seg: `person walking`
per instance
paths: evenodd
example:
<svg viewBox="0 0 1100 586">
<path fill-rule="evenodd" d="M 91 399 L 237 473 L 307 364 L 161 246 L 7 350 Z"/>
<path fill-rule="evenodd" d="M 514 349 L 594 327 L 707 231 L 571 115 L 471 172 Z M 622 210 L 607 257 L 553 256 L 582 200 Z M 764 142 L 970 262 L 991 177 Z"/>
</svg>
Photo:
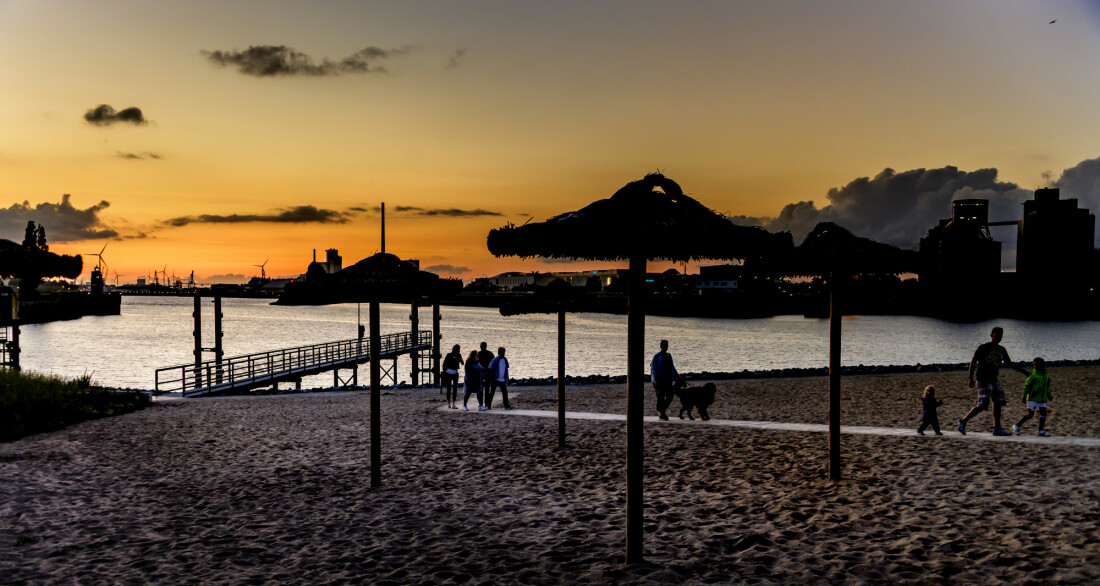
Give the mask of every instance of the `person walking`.
<svg viewBox="0 0 1100 586">
<path fill-rule="evenodd" d="M 1027 372 L 1021 367 L 1011 362 L 1008 354 L 1004 347 L 1000 345 L 1003 335 L 1003 329 L 995 326 L 991 332 L 991 341 L 980 345 L 975 352 L 969 367 L 969 388 L 978 388 L 978 402 L 958 421 L 957 428 L 961 434 L 966 435 L 966 425 L 969 420 L 992 405 L 992 411 L 994 419 L 994 436 L 1006 436 L 1010 434 L 1001 426 L 1001 409 L 1007 402 L 999 380 L 999 369 L 1003 366 L 1008 366 L 1028 376 Z"/>
<path fill-rule="evenodd" d="M 480 349 L 477 354 L 479 362 L 482 368 L 482 379 L 483 391 L 487 397 L 491 388 L 493 377 L 486 375 L 488 374 L 489 366 L 494 358 L 494 355 L 492 351 L 487 350 L 487 342 L 484 341 L 480 343 Z"/>
<path fill-rule="evenodd" d="M 921 398 L 922 404 L 921 423 L 917 430 L 917 434 L 924 435 L 924 430 L 931 425 L 935 435 L 942 435 L 939 425 L 937 409 L 939 406 L 943 405 L 943 401 L 936 399 L 934 386 L 928 385 L 925 388 Z"/>
<path fill-rule="evenodd" d="M 505 355 L 506 351 L 504 347 L 499 347 L 497 356 L 492 359 L 488 368 L 489 375 L 492 380 L 490 389 L 486 399 L 486 405 L 487 409 L 491 410 L 494 396 L 497 388 L 499 387 L 502 395 L 503 403 L 505 409 L 511 409 L 507 393 L 507 384 L 509 377 L 509 362 Z"/>
<path fill-rule="evenodd" d="M 482 384 L 482 368 L 478 358 L 478 351 L 471 351 L 466 360 L 465 367 L 465 388 L 463 410 L 469 411 L 468 404 L 468 400 L 471 394 L 476 394 L 479 411 L 484 411 L 485 407 L 483 403 Z"/>
<path fill-rule="evenodd" d="M 447 354 L 444 358 L 442 366 L 443 370 L 441 381 L 446 391 L 448 404 L 448 408 L 457 409 L 458 369 L 464 362 L 460 352 L 460 345 L 453 345 L 452 352 Z"/>
<path fill-rule="evenodd" d="M 1045 430 L 1045 426 L 1047 418 L 1047 406 L 1052 397 L 1050 375 L 1046 368 L 1044 359 L 1038 357 L 1033 360 L 1033 370 L 1024 383 L 1022 400 L 1026 405 L 1028 410 L 1026 414 L 1019 419 L 1013 427 L 1013 432 L 1017 435 L 1021 435 L 1021 426 L 1027 421 L 1031 419 L 1037 410 L 1039 414 L 1037 436 L 1050 436 L 1049 432 Z"/>
<path fill-rule="evenodd" d="M 651 363 L 651 380 L 654 386 L 657 397 L 657 409 L 660 420 L 669 421 L 666 411 L 673 401 L 674 395 L 673 383 L 675 379 L 683 380 L 675 369 L 672 357 L 668 352 L 668 340 L 660 340 L 660 352 L 653 356 Z"/>
</svg>

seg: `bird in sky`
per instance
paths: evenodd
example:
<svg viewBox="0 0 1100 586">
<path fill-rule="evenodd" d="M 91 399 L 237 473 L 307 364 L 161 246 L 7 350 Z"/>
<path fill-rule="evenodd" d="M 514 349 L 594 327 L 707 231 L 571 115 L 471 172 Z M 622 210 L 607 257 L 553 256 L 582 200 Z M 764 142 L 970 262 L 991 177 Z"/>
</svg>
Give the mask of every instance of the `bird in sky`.
<svg viewBox="0 0 1100 586">
<path fill-rule="evenodd" d="M 1055 19 L 1051 21 L 1047 24 L 1052 24 L 1056 23 L 1057 20 Z"/>
</svg>

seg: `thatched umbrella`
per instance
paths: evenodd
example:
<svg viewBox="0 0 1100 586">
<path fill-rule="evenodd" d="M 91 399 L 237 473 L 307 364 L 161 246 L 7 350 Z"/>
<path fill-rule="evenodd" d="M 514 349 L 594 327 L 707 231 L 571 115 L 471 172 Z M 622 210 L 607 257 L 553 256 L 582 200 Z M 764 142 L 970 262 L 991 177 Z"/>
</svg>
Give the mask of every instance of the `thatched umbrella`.
<svg viewBox="0 0 1100 586">
<path fill-rule="evenodd" d="M 761 228 L 737 226 L 683 193 L 678 184 L 660 174 L 650 174 L 621 188 L 611 198 L 597 201 L 579 210 L 554 217 L 544 222 L 519 226 L 510 225 L 490 231 L 487 240 L 488 250 L 496 256 L 542 257 L 596 260 L 629 260 L 628 290 L 627 407 L 627 496 L 626 563 L 636 563 L 642 560 L 642 504 L 644 381 L 644 285 L 647 259 L 664 259 L 678 261 L 756 257 L 766 254 L 778 245 L 790 245 L 790 234 L 775 236 Z"/>
<path fill-rule="evenodd" d="M 842 310 L 841 301 L 845 284 L 859 274 L 893 274 L 917 271 L 918 252 L 899 249 L 894 246 L 855 236 L 847 230 L 831 222 L 818 223 L 799 247 L 785 254 L 775 255 L 762 263 L 764 269 L 774 273 L 795 276 L 823 276 L 827 281 L 830 293 L 829 419 L 829 478 L 839 480 L 841 475 L 840 442 L 841 337 Z"/>
<path fill-rule="evenodd" d="M 394 255 L 382 252 L 371 256 L 330 275 L 316 262 L 310 264 L 306 280 L 289 284 L 277 303 L 291 305 L 368 301 L 369 305 L 369 348 L 371 479 L 371 487 L 381 486 L 380 403 L 381 369 L 379 356 L 381 352 L 380 315 L 380 303 L 406 301 L 424 296 L 437 297 L 442 293 L 460 288 L 461 283 L 450 279 L 442 279 L 435 274 L 419 270 L 417 266 Z M 438 337 L 433 343 L 433 349 L 438 343 Z"/>
</svg>

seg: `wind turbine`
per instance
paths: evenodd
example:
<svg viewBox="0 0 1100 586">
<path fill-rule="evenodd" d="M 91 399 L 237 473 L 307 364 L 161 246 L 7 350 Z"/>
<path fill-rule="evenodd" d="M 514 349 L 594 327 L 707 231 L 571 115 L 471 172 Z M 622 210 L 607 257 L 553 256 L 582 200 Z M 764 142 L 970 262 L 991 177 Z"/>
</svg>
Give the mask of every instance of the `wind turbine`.
<svg viewBox="0 0 1100 586">
<path fill-rule="evenodd" d="M 109 242 L 106 242 L 99 253 L 82 253 L 82 256 L 97 256 L 97 261 L 96 266 L 99 267 L 101 272 L 105 272 L 107 268 L 107 264 L 103 255 L 103 253 Z"/>
<path fill-rule="evenodd" d="M 118 271 L 114 271 L 112 270 L 115 276 L 115 280 L 116 282 L 115 286 L 118 287 L 118 283 L 119 279 L 120 276 L 124 276 L 126 275 L 121 275 L 116 272 Z"/>
<path fill-rule="evenodd" d="M 265 267 L 269 259 L 266 259 L 262 264 L 256 265 L 252 265 L 261 268 L 261 280 L 266 278 Z"/>
</svg>

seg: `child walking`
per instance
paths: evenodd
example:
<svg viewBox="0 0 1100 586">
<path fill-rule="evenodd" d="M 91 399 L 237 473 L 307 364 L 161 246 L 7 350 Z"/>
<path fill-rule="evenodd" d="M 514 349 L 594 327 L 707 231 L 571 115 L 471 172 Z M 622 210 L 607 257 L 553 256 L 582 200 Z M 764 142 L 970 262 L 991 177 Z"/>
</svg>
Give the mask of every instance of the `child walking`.
<svg viewBox="0 0 1100 586">
<path fill-rule="evenodd" d="M 1033 360 L 1033 370 L 1024 383 L 1022 400 L 1027 406 L 1028 411 L 1013 427 L 1013 432 L 1017 435 L 1021 435 L 1021 426 L 1032 417 L 1035 411 L 1039 411 L 1038 436 L 1050 436 L 1049 432 L 1044 429 L 1047 416 L 1047 404 L 1052 398 L 1050 377 L 1045 365 L 1045 361 L 1038 357 Z"/>
<path fill-rule="evenodd" d="M 943 435 L 940 430 L 937 409 L 943 402 L 936 399 L 934 387 L 930 385 L 925 387 L 924 391 L 921 398 L 922 404 L 921 424 L 917 430 L 917 434 L 924 435 L 924 430 L 931 425 L 935 435 Z"/>
</svg>

